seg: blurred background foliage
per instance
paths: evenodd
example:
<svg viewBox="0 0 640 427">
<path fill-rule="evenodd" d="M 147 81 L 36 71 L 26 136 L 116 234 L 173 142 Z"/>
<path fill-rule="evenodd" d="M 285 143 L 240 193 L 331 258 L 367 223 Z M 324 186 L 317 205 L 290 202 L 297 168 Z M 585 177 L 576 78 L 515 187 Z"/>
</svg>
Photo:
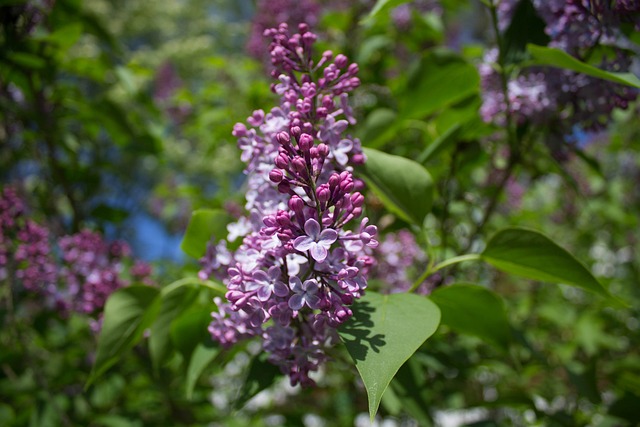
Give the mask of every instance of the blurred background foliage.
<svg viewBox="0 0 640 427">
<path fill-rule="evenodd" d="M 512 129 L 484 122 L 479 114 L 482 98 L 478 63 L 495 40 L 488 8 L 479 1 L 334 1 L 318 3 L 319 52 L 330 48 L 359 63 L 362 85 L 352 99 L 358 123 L 355 130 L 363 145 L 410 158 L 425 165 L 434 179 L 437 195 L 425 229 L 415 237 L 430 258 L 439 260 L 484 248 L 488 237 L 502 227 L 520 225 L 544 231 L 586 264 L 611 292 L 629 303 L 629 307 L 611 307 L 606 301 L 569 287 L 548 285 L 506 276 L 486 266 L 471 264 L 442 270 L 436 286 L 459 282 L 483 283 L 503 300 L 514 340 L 506 351 L 475 336 L 456 333 L 445 325 L 402 368 L 384 397 L 379 416 L 392 425 L 503 425 L 612 426 L 640 424 L 640 322 L 638 316 L 640 269 L 640 169 L 638 103 L 614 112 L 611 127 L 582 135 L 578 144 L 555 143 L 545 127 L 513 124 Z M 269 109 L 277 98 L 270 92 L 266 58 L 246 51 L 262 2 L 243 0 L 174 0 L 159 2 L 141 0 L 1 0 L 0 5 L 0 181 L 15 186 L 26 197 L 33 217 L 44 223 L 58 236 L 88 228 L 130 241 L 137 256 L 153 262 L 160 287 L 198 270 L 196 264 L 177 249 L 193 209 L 221 208 L 236 217 L 244 205 L 242 167 L 231 129 L 258 108 Z M 4 280 L 0 304 L 0 424 L 10 426 L 315 425 L 367 425 L 366 396 L 344 349 L 337 348 L 316 389 L 293 389 L 274 374 L 251 342 L 227 351 L 212 350 L 194 381 L 189 363 L 210 339 L 206 331 L 215 291 L 205 288 L 181 296 L 174 316 L 165 319 L 170 342 L 164 362 L 156 367 L 145 342 L 123 355 L 113 368 L 87 388 L 97 340 L 84 315 L 59 316 L 27 293 L 8 289 Z M 386 211 L 380 201 L 368 195 L 368 214 L 383 234 L 412 227 Z M 518 45 L 521 33 L 504 31 Z"/>
</svg>

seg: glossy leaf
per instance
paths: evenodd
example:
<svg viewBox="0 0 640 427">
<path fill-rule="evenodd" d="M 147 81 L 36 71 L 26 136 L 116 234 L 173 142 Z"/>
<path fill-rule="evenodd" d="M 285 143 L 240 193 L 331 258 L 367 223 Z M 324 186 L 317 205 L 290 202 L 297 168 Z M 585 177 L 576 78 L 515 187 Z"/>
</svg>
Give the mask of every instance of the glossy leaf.
<svg viewBox="0 0 640 427">
<path fill-rule="evenodd" d="M 105 304 L 103 325 L 98 341 L 96 358 L 88 385 L 115 363 L 122 353 L 133 347 L 141 338 L 144 331 L 153 321 L 157 315 L 160 308 L 159 290 L 146 286 L 130 286 L 118 290 L 111 295 Z"/>
<path fill-rule="evenodd" d="M 584 74 L 602 79 L 611 81 L 636 88 L 640 88 L 640 79 L 632 73 L 609 72 L 580 61 L 562 50 L 555 48 L 546 47 L 529 44 L 527 48 L 534 61 L 528 65 L 543 65 L 572 70 Z"/>
<path fill-rule="evenodd" d="M 218 240 L 226 238 L 228 233 L 226 227 L 229 222 L 231 222 L 231 218 L 224 210 L 201 209 L 193 212 L 184 237 L 181 243 L 181 249 L 187 254 L 195 258 L 201 258 L 206 253 L 206 245 L 213 236 Z"/>
<path fill-rule="evenodd" d="M 197 381 L 207 367 L 214 359 L 218 354 L 220 350 L 210 342 L 202 342 L 197 345 L 192 354 L 187 371 L 186 380 L 186 396 L 188 399 L 192 399 L 194 389 Z"/>
<path fill-rule="evenodd" d="M 595 278 L 584 265 L 563 248 L 559 246 L 546 236 L 536 231 L 520 228 L 510 228 L 501 231 L 491 238 L 481 256 L 483 260 L 503 271 L 536 280 L 573 285 L 592 292 L 608 297 L 609 293 L 605 289 Z"/>
<path fill-rule="evenodd" d="M 441 323 L 448 326 L 458 332 L 479 337 L 496 345 L 506 351 L 511 339 L 511 329 L 503 301 L 497 294 L 482 286 L 467 284 L 455 284 L 437 289 L 428 297 L 439 306 L 442 314 Z"/>
<path fill-rule="evenodd" d="M 372 420 L 377 411 L 383 394 L 391 381 L 400 368 L 411 356 L 436 330 L 440 321 L 440 312 L 437 306 L 425 297 L 407 293 L 383 295 L 368 291 L 365 296 L 353 305 L 354 316 L 339 328 L 339 333 L 361 376 L 368 394 L 369 410 Z"/>
<path fill-rule="evenodd" d="M 420 164 L 410 159 L 385 153 L 374 149 L 364 148 L 367 159 L 362 171 L 365 179 L 373 192 L 378 196 L 388 209 L 406 221 L 421 225 L 426 215 L 430 212 L 433 200 L 433 181 L 428 171 Z"/>
</svg>

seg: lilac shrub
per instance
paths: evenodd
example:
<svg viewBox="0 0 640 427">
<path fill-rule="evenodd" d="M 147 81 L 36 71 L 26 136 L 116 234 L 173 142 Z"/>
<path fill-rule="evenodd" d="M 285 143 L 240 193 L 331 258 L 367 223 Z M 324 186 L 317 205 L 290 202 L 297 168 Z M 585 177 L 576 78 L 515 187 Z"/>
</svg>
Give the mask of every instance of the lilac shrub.
<svg viewBox="0 0 640 427">
<path fill-rule="evenodd" d="M 609 124 L 612 111 L 616 108 L 626 109 L 637 97 L 639 91 L 626 86 L 567 70 L 545 67 L 533 67 L 522 70 L 514 76 L 510 76 L 507 85 L 508 101 L 505 97 L 500 76 L 493 66 L 498 60 L 498 49 L 490 49 L 486 54 L 483 62 L 479 68 L 483 92 L 482 119 L 501 125 L 505 125 L 505 114 L 510 114 L 518 125 L 529 123 L 548 127 L 551 133 L 567 137 L 575 133 L 577 129 L 585 131 L 600 131 Z M 629 40 L 622 31 L 621 25 L 632 23 L 637 26 L 640 21 L 640 8 L 632 2 L 621 2 L 569 0 L 541 1 L 535 0 L 533 6 L 546 25 L 545 31 L 550 38 L 549 45 L 563 50 L 582 61 L 591 61 L 597 46 L 605 46 L 611 52 L 599 59 L 598 66 L 608 71 L 629 72 L 633 64 L 633 60 L 640 47 Z M 507 28 L 515 6 L 519 0 L 503 0 L 498 5 L 498 27 L 503 30 Z"/>
<path fill-rule="evenodd" d="M 28 218 L 25 204 L 12 187 L 5 187 L 0 196 L 0 282 L 14 283 L 14 278 L 28 292 L 43 298 L 46 304 L 55 309 L 64 317 L 74 312 L 95 316 L 100 314 L 109 295 L 116 290 L 133 282 L 153 285 L 151 265 L 132 258 L 130 246 L 124 241 L 106 242 L 100 234 L 87 230 L 59 238 L 57 243 L 47 228 Z"/>
<path fill-rule="evenodd" d="M 363 209 L 364 197 L 359 191 L 364 184 L 352 175 L 352 165 L 365 162 L 359 141 L 345 134 L 348 125 L 355 122 L 348 104 L 348 93 L 359 86 L 358 65 L 349 63 L 345 56 L 326 51 L 316 63 L 311 52 L 316 37 L 306 24 L 299 24 L 298 33 L 292 35 L 285 23 L 264 32 L 272 41 L 269 48 L 273 70 L 271 74 L 276 81 L 271 90 L 280 96 L 280 105 L 267 112 L 258 109 L 247 120 L 249 127 L 240 123 L 235 125 L 233 135 L 237 137 L 242 159 L 246 164 L 247 185 L 246 204 L 247 216 L 229 226 L 229 241 L 242 235 L 242 245 L 232 253 L 224 241 L 210 243 L 202 262 L 201 278 L 217 277 L 227 286 L 226 301 L 216 300 L 217 309 L 209 328 L 212 337 L 226 347 L 246 338 L 260 336 L 270 360 L 289 376 L 291 384 L 314 385 L 310 376 L 326 359 L 325 350 L 337 339 L 336 328 L 353 315 L 349 305 L 362 295 L 367 285 L 367 273 L 373 261 L 365 251 L 376 246 L 377 229 L 365 218 L 354 226 Z"/>
</svg>

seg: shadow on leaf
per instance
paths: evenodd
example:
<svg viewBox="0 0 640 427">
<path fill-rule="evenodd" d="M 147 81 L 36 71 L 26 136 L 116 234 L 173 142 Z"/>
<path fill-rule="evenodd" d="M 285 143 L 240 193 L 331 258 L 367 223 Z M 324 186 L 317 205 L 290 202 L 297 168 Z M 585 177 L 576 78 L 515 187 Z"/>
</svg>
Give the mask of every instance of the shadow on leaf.
<svg viewBox="0 0 640 427">
<path fill-rule="evenodd" d="M 353 359 L 362 361 L 366 359 L 367 353 L 370 349 L 376 353 L 380 353 L 380 348 L 386 344 L 385 337 L 383 334 L 372 335 L 372 329 L 374 325 L 370 315 L 376 310 L 369 302 L 360 302 L 353 306 L 353 317 L 343 325 L 339 329 L 340 336 L 347 347 Z"/>
</svg>

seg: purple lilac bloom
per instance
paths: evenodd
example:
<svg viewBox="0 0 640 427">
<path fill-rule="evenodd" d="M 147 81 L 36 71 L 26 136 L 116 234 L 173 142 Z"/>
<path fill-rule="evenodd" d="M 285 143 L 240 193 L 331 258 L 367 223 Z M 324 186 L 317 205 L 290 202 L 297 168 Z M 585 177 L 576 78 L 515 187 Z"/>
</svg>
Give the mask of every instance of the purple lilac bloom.
<svg viewBox="0 0 640 427">
<path fill-rule="evenodd" d="M 604 129 L 610 121 L 612 111 L 616 108 L 626 109 L 637 97 L 639 91 L 626 86 L 567 70 L 544 67 L 530 67 L 509 78 L 507 90 L 511 116 L 516 124 L 531 123 L 546 127 L 552 135 L 571 135 L 578 129 L 589 131 L 598 131 Z M 608 57 L 603 57 L 597 65 L 606 70 L 618 72 L 629 72 L 633 65 L 633 59 L 640 51 L 640 47 L 628 39 L 621 30 L 621 25 L 628 22 L 637 25 L 640 21 L 640 8 L 637 3 L 600 1 L 574 0 L 558 0 L 550 1 L 534 0 L 533 4 L 546 26 L 545 30 L 550 39 L 550 46 L 559 48 L 583 61 L 590 61 L 596 46 L 606 46 L 611 52 Z M 504 126 L 507 106 L 499 75 L 493 66 L 497 61 L 497 49 L 492 49 L 487 52 L 479 68 L 483 92 L 482 119 Z M 502 0 L 498 6 L 499 28 L 507 28 L 514 8 L 519 0 Z"/>
<path fill-rule="evenodd" d="M 255 58 L 263 59 L 267 50 L 268 42 L 265 42 L 264 32 L 269 29 L 275 27 L 280 23 L 285 22 L 290 26 L 295 28 L 299 23 L 305 23 L 313 28 L 317 24 L 320 11 L 320 4 L 314 0 L 258 0 L 254 17 L 251 27 L 251 33 L 246 48 L 249 53 Z"/>
<path fill-rule="evenodd" d="M 0 281 L 16 278 L 27 291 L 44 297 L 46 304 L 55 307 L 64 317 L 72 312 L 95 315 L 100 313 L 109 295 L 118 288 L 129 284 L 131 280 L 148 285 L 152 284 L 151 277 L 151 266 L 141 261 L 132 259 L 129 245 L 122 241 L 106 242 L 100 234 L 86 230 L 58 239 L 60 258 L 54 257 L 54 246 L 47 228 L 26 217 L 26 209 L 24 204 L 11 187 L 6 187 L 0 195 Z M 125 270 L 127 265 L 131 265 L 127 275 Z"/>
<path fill-rule="evenodd" d="M 417 266 L 423 269 L 427 264 L 427 256 L 417 243 L 413 234 L 406 230 L 401 230 L 395 233 L 387 233 L 384 238 L 374 250 L 374 256 L 376 263 L 370 275 L 385 285 L 382 290 L 390 293 L 403 292 L 409 290 L 419 271 L 411 271 Z M 434 285 L 440 278 L 436 273 L 418 287 L 417 292 L 423 294 L 429 294 L 433 289 Z"/>
<path fill-rule="evenodd" d="M 233 253 L 221 248 L 222 242 L 211 242 L 202 263 L 201 278 L 216 277 L 226 285 L 228 304 L 217 301 L 218 309 L 209 328 L 213 338 L 226 346 L 244 338 L 260 336 L 272 362 L 288 375 L 292 384 L 313 385 L 310 372 L 316 371 L 325 359 L 324 348 L 332 344 L 337 335 L 335 329 L 352 315 L 349 305 L 362 294 L 367 286 L 367 274 L 372 261 L 363 249 L 375 247 L 377 229 L 364 219 L 356 232 L 345 229 L 361 215 L 365 197 L 358 191 L 364 184 L 352 175 L 353 165 L 365 162 L 359 141 L 345 133 L 349 124 L 355 122 L 348 104 L 349 93 L 359 85 L 357 64 L 350 64 L 345 56 L 326 51 L 315 62 L 312 50 L 316 37 L 305 24 L 298 25 L 298 33 L 291 34 L 286 23 L 264 32 L 272 41 L 269 48 L 273 70 L 273 92 L 280 96 L 280 104 L 267 112 L 256 110 L 247 120 L 248 125 L 236 124 L 233 131 L 246 164 L 247 183 L 246 216 L 228 227 L 228 241 L 242 236 L 242 245 Z"/>
</svg>

